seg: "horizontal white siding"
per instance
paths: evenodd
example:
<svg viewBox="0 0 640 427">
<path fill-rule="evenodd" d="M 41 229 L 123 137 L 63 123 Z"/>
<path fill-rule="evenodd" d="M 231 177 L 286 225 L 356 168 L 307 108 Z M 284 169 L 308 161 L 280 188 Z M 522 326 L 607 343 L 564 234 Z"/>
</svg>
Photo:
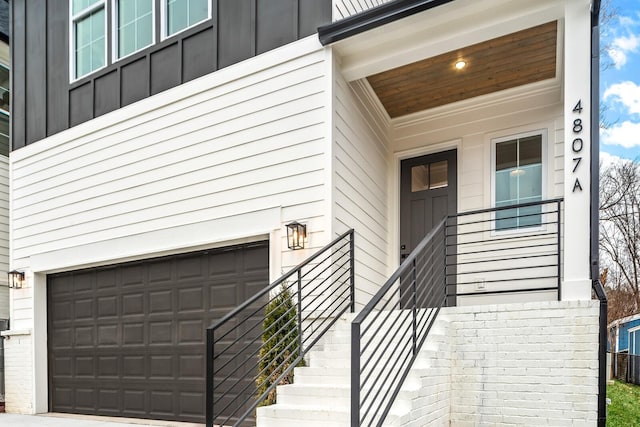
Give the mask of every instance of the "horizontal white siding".
<svg viewBox="0 0 640 427">
<path fill-rule="evenodd" d="M 393 120 L 394 150 L 399 155 L 403 153 L 437 152 L 457 147 L 458 171 L 457 205 L 459 213 L 493 207 L 492 195 L 491 144 L 493 139 L 529 131 L 545 129 L 547 133 L 546 156 L 543 161 L 546 172 L 543 196 L 546 200 L 563 196 L 563 106 L 558 88 L 548 84 L 530 92 L 520 88 L 509 96 L 495 94 L 474 100 L 465 101 L 457 105 L 434 110 L 429 114 L 419 115 Z M 521 294 L 515 295 L 510 294 L 497 297 L 464 297 L 458 302 L 470 304 L 493 302 L 517 302 L 532 299 Z M 527 287 L 527 281 L 512 282 L 495 284 L 487 283 L 485 291 L 499 290 L 507 287 L 514 289 Z M 486 274 L 464 275 L 460 281 L 488 282 L 495 277 Z M 543 295 L 533 296 L 533 300 L 557 298 L 557 292 L 551 291 Z M 537 271 L 540 276 L 555 275 L 555 268 Z M 483 291 L 472 285 L 468 285 L 459 291 L 464 292 Z M 492 237 L 487 233 L 487 243 L 500 236 Z M 544 286 L 555 286 L 555 280 L 551 280 Z M 501 268 L 500 264 L 492 264 L 493 268 Z M 522 256 L 532 251 L 523 250 Z M 482 249 L 490 248 L 483 243 Z M 532 240 L 531 244 L 540 243 Z"/>
<path fill-rule="evenodd" d="M 333 7 L 333 20 L 336 21 L 361 12 L 365 10 L 370 9 L 393 0 L 334 0 Z"/>
<path fill-rule="evenodd" d="M 339 234 L 349 228 L 355 228 L 357 301 L 364 304 L 386 280 L 389 269 L 389 182 L 391 159 L 386 120 L 378 114 L 363 90 L 358 84 L 348 84 L 337 71 L 335 82 L 335 125 L 333 151 L 334 184 L 333 197 L 333 209 L 334 231 Z"/>
<path fill-rule="evenodd" d="M 13 159 L 13 259 L 16 264 L 28 267 L 28 259 L 35 255 L 78 248 L 76 265 L 96 258 L 81 251 L 97 243 L 129 238 L 136 240 L 144 252 L 151 254 L 169 247 L 190 246 L 180 234 L 180 228 L 257 213 L 249 229 L 255 228 L 260 221 L 260 212 L 281 209 L 277 229 L 290 219 L 307 222 L 311 233 L 308 244 L 312 248 L 324 245 L 324 198 L 326 94 L 324 52 L 309 41 L 303 41 L 230 68 L 228 82 L 211 84 L 216 73 L 128 107 L 130 118 L 110 124 L 107 115 L 70 130 L 54 141 L 41 141 L 36 144 L 50 144 L 31 155 Z M 212 228 L 203 226 L 201 235 L 213 240 L 242 236 L 245 229 L 221 230 L 221 235 L 210 236 Z M 251 73 L 252 63 L 262 61 L 269 55 L 281 55 L 284 59 Z M 156 242 L 146 237 L 160 231 L 169 231 L 169 242 Z M 173 100 L 189 85 L 199 85 L 201 91 Z"/>
</svg>

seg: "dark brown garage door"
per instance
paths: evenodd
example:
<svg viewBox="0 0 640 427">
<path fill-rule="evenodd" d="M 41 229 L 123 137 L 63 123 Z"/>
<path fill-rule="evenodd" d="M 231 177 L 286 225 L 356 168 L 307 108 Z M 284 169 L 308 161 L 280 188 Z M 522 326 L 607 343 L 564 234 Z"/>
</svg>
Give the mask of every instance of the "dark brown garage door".
<svg viewBox="0 0 640 427">
<path fill-rule="evenodd" d="M 268 246 L 266 242 L 187 254 L 51 275 L 48 279 L 48 323 L 49 389 L 50 411 L 57 412 L 200 422 L 204 422 L 205 360 L 205 331 L 208 325 L 254 294 L 268 283 Z"/>
</svg>

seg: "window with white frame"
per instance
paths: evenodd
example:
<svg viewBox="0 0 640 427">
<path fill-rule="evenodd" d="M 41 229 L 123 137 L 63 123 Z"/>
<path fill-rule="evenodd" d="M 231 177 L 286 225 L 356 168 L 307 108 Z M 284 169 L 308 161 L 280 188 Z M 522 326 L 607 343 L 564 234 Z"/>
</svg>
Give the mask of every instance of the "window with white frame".
<svg viewBox="0 0 640 427">
<path fill-rule="evenodd" d="M 165 27 L 164 36 L 168 37 L 178 33 L 207 19 L 210 17 L 210 0 L 163 0 L 164 12 L 164 23 Z"/>
<path fill-rule="evenodd" d="M 154 40 L 154 13 L 153 0 L 115 0 L 115 20 L 117 51 L 116 59 L 124 57 L 142 49 L 152 44 Z"/>
<path fill-rule="evenodd" d="M 544 146 L 546 137 L 544 132 L 539 131 L 526 134 L 494 140 L 494 197 L 495 207 L 501 207 L 532 202 L 542 201 L 543 195 L 543 158 Z M 541 224 L 542 205 L 524 207 L 497 211 L 495 215 L 495 230 L 506 230 L 537 226 Z"/>
<path fill-rule="evenodd" d="M 106 65 L 106 7 L 105 0 L 72 0 L 71 4 L 72 26 L 72 37 L 73 79 L 78 79 Z"/>
</svg>

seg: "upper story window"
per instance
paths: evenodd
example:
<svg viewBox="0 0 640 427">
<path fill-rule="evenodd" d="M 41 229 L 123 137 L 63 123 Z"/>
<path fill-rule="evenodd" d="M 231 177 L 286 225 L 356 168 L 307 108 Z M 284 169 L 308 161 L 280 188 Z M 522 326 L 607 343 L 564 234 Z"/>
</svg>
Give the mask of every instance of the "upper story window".
<svg viewBox="0 0 640 427">
<path fill-rule="evenodd" d="M 70 0 L 71 81 L 77 80 L 97 70 L 150 46 L 156 42 L 156 28 L 161 27 L 161 37 L 165 39 L 211 18 L 211 0 L 160 0 L 161 14 L 156 13 L 156 0 Z M 107 16 L 111 18 L 107 26 Z"/>
<path fill-rule="evenodd" d="M 180 32 L 205 20 L 210 17 L 210 0 L 163 0 L 165 11 L 165 26 L 166 30 L 164 36 L 169 37 Z"/>
<path fill-rule="evenodd" d="M 154 37 L 153 23 L 154 13 L 153 0 L 116 0 L 115 5 L 116 12 L 117 44 L 117 58 L 121 58 L 140 50 L 152 44 Z"/>
<path fill-rule="evenodd" d="M 106 65 L 106 23 L 105 0 L 72 0 L 72 37 L 73 79 L 78 79 Z"/>
<path fill-rule="evenodd" d="M 0 63 L 0 155 L 7 156 L 9 155 L 9 118 L 10 100 L 9 69 Z"/>
<path fill-rule="evenodd" d="M 544 136 L 543 132 L 538 132 L 515 137 L 503 138 L 495 141 L 494 150 L 494 195 L 495 207 L 500 207 L 531 202 L 543 201 L 543 160 Z M 541 222 L 542 205 L 537 205 L 519 208 L 496 211 L 496 230 L 515 229 L 525 227 L 539 226 Z"/>
</svg>

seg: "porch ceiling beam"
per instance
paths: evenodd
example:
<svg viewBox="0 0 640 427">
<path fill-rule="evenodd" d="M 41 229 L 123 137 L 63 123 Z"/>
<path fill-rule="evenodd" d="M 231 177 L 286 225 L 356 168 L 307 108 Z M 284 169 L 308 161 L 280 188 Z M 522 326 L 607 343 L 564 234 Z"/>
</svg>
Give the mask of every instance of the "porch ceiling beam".
<svg viewBox="0 0 640 427">
<path fill-rule="evenodd" d="M 364 32 L 337 42 L 334 46 L 341 60 L 342 73 L 348 82 L 427 58 L 502 36 L 554 20 L 563 19 L 564 5 L 560 2 L 548 0 L 538 0 L 534 2 L 516 2 L 505 0 L 494 0 L 490 2 L 474 0 L 459 0 L 428 11 L 416 14 Z"/>
</svg>

